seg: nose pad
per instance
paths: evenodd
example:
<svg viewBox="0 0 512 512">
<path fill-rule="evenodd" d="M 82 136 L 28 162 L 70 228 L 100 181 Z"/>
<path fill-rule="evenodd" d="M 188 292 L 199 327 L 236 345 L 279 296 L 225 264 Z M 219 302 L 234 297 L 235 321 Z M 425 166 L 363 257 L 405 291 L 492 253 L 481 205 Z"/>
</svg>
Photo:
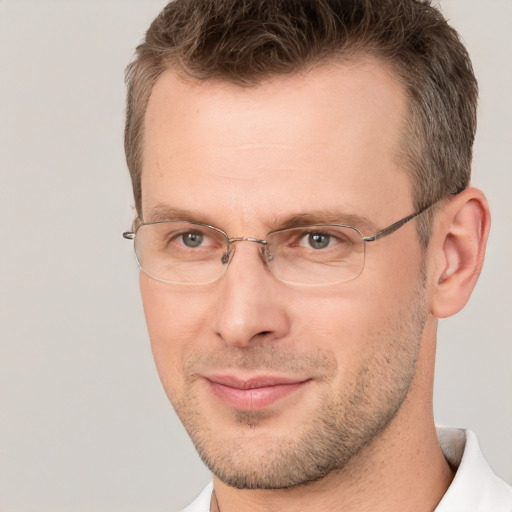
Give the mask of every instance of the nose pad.
<svg viewBox="0 0 512 512">
<path fill-rule="evenodd" d="M 272 261 L 274 260 L 274 256 L 270 251 L 270 247 L 266 244 L 262 244 L 261 251 L 263 261 L 267 264 Z"/>
<path fill-rule="evenodd" d="M 232 250 L 233 249 L 229 248 L 226 253 L 225 252 L 221 258 L 221 262 L 223 265 L 227 265 L 231 259 Z"/>
<path fill-rule="evenodd" d="M 226 249 L 226 252 L 222 255 L 221 260 L 222 265 L 229 265 L 232 259 L 235 252 L 235 247 L 231 241 L 230 241 Z"/>
</svg>

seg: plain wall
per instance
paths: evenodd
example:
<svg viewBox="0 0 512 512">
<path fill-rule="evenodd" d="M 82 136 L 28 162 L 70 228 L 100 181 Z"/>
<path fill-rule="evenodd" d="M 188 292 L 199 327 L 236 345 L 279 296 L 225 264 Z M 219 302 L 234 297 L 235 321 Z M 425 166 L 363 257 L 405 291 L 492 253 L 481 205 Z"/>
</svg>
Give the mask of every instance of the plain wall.
<svg viewBox="0 0 512 512">
<path fill-rule="evenodd" d="M 130 227 L 133 214 L 131 192 L 122 147 L 124 96 L 123 70 L 149 23 L 165 3 L 159 0 L 0 0 L 0 499 L 0 512 L 137 511 L 176 511 L 194 497 L 209 477 L 166 399 L 154 369 L 138 292 L 137 272 L 130 243 L 121 238 L 121 232 Z M 512 170 L 512 2 L 508 0 L 443 0 L 443 10 L 467 43 L 481 87 L 480 120 L 475 152 L 473 182 L 488 194 L 494 221 L 484 272 L 468 307 L 456 317 L 441 322 L 435 392 L 437 422 L 476 430 L 486 457 L 499 475 L 512 484 L 512 238 L 510 234 Z"/>
</svg>

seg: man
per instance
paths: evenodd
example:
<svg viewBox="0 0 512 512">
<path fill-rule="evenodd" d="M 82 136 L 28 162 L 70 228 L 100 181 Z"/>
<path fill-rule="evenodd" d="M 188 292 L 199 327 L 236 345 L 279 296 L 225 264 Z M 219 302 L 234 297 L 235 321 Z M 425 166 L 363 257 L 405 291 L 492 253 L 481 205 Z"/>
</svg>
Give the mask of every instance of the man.
<svg viewBox="0 0 512 512">
<path fill-rule="evenodd" d="M 286 2 L 275 0 L 178 0 L 169 4 L 152 24 L 127 71 L 128 99 L 125 146 L 138 214 L 131 233 L 140 267 L 140 286 L 154 356 L 162 383 L 177 413 L 214 478 L 187 512 L 273 510 L 294 511 L 512 511 L 512 489 L 490 472 L 472 432 L 434 428 L 432 396 L 437 320 L 457 313 L 468 301 L 482 266 L 490 221 L 485 195 L 469 185 L 472 144 L 474 136 L 477 87 L 469 59 L 454 30 L 427 1 L 385 0 Z"/>
</svg>

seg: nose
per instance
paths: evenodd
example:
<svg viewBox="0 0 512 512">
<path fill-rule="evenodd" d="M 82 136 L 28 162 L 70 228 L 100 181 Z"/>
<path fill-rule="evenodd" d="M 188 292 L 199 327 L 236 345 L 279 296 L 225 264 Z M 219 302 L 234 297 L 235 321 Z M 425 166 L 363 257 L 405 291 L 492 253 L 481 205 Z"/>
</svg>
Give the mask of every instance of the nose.
<svg viewBox="0 0 512 512">
<path fill-rule="evenodd" d="M 252 344 L 278 340 L 283 338 L 290 330 L 290 320 L 283 294 L 286 294 L 285 285 L 273 277 L 267 269 L 261 254 L 261 249 L 258 244 L 241 242 L 233 247 L 228 269 L 218 282 L 218 299 L 215 311 L 214 326 L 217 335 L 228 345 L 242 347 Z"/>
</svg>

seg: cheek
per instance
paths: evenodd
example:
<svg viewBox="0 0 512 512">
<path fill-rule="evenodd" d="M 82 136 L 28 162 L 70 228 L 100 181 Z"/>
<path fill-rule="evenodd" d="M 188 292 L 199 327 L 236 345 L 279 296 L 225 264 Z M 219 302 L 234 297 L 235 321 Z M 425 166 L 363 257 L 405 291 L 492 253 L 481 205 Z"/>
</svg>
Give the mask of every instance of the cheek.
<svg viewBox="0 0 512 512">
<path fill-rule="evenodd" d="M 200 342 L 206 335 L 206 328 L 208 324 L 206 320 L 206 306 L 197 292 L 193 293 L 185 289 L 178 289 L 153 280 L 141 273 L 140 286 L 143 304 L 153 355 L 159 375 L 167 392 L 182 380 L 183 362 L 189 353 L 195 350 L 200 350 L 198 346 Z"/>
<path fill-rule="evenodd" d="M 294 310 L 291 315 L 294 319 L 294 332 L 292 343 L 296 345 L 303 344 L 300 348 L 306 352 L 312 349 L 318 349 L 327 354 L 336 362 L 337 371 L 340 378 L 346 378 L 361 364 L 368 349 L 366 347 L 369 343 L 369 330 L 372 324 L 367 320 L 376 314 L 365 293 L 358 286 L 345 283 L 338 288 L 309 290 L 292 306 Z"/>
<path fill-rule="evenodd" d="M 340 376 L 350 374 L 356 369 L 366 365 L 376 352 L 382 350 L 383 340 L 389 337 L 390 326 L 401 322 L 405 311 L 409 310 L 410 302 L 414 296 L 411 292 L 412 284 L 418 277 L 404 276 L 403 281 L 391 277 L 391 272 L 387 278 L 365 280 L 363 275 L 353 282 L 345 283 L 337 289 L 311 290 L 295 303 L 298 308 L 291 314 L 295 320 L 295 342 L 304 343 L 304 350 L 316 346 L 330 353 L 336 360 Z"/>
</svg>

